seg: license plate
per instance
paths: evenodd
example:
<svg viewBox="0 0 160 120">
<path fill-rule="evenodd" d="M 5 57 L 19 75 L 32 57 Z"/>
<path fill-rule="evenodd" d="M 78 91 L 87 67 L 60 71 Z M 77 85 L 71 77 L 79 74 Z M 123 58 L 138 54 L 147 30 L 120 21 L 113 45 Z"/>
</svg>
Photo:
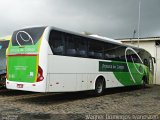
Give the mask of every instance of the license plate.
<svg viewBox="0 0 160 120">
<path fill-rule="evenodd" d="M 23 84 L 17 84 L 17 88 L 23 88 Z"/>
</svg>

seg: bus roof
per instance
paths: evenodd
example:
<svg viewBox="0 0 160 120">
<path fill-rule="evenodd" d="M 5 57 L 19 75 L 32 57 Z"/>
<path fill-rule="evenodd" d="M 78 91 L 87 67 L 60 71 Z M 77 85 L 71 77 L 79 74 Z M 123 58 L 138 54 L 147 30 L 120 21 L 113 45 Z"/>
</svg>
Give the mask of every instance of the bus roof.
<svg viewBox="0 0 160 120">
<path fill-rule="evenodd" d="M 111 41 L 119 43 L 123 43 L 121 41 L 109 38 L 106 37 L 93 34 L 90 34 L 92 35 L 88 35 L 90 36 L 102 39 Z"/>
<path fill-rule="evenodd" d="M 23 29 L 35 28 L 39 27 L 43 27 L 47 30 L 55 30 L 64 32 L 79 36 L 88 38 L 97 40 L 106 42 L 118 45 L 126 47 L 131 47 L 137 49 L 141 49 L 143 48 L 139 48 L 134 46 L 124 44 L 120 42 L 117 41 L 119 40 L 115 40 L 110 38 L 98 36 L 98 37 L 94 35 L 86 35 L 78 33 L 63 29 L 52 26 L 30 26 L 22 28 Z M 19 30 L 21 30 L 20 28 Z"/>
</svg>

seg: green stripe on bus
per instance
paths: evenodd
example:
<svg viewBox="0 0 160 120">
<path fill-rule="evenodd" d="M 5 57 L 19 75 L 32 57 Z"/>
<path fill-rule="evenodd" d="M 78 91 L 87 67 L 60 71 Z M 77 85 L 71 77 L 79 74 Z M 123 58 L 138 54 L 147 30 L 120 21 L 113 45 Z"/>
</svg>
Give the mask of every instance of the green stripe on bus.
<svg viewBox="0 0 160 120">
<path fill-rule="evenodd" d="M 127 62 L 118 62 L 114 61 L 110 62 L 99 61 L 99 71 L 102 72 L 112 72 L 118 81 L 125 86 L 134 85 L 138 85 L 142 84 L 142 80 L 143 76 L 147 75 L 147 67 L 142 64 L 138 63 L 134 63 L 128 62 L 128 67 L 126 63 Z M 137 72 L 137 68 L 138 69 L 140 73 Z M 129 70 L 130 68 L 130 72 Z"/>
</svg>

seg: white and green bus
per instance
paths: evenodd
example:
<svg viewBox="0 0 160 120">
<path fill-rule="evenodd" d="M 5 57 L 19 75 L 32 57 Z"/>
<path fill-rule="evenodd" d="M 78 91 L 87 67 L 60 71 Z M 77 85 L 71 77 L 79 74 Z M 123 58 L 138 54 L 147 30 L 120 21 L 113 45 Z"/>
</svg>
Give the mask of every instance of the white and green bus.
<svg viewBox="0 0 160 120">
<path fill-rule="evenodd" d="M 53 27 L 32 27 L 18 30 L 13 33 L 11 41 L 8 48 L 7 57 L 7 76 L 6 85 L 8 89 L 12 89 L 28 91 L 43 92 L 70 92 L 79 91 L 94 90 L 97 95 L 102 94 L 105 88 L 121 87 L 126 86 L 138 85 L 147 84 L 152 81 L 153 77 L 153 64 L 151 55 L 145 50 L 134 47 L 123 45 L 123 44 L 104 39 L 97 38 L 90 36 L 83 35 Z"/>
<path fill-rule="evenodd" d="M 4 87 L 6 83 L 6 49 L 8 48 L 9 42 L 11 38 L 11 36 L 6 36 L 2 38 L 0 38 L 0 87 Z"/>
</svg>

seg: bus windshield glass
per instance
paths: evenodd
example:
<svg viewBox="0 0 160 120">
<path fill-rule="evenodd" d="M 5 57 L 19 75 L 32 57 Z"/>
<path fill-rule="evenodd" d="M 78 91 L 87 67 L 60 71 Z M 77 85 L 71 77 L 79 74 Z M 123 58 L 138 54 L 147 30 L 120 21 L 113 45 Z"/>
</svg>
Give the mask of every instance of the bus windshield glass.
<svg viewBox="0 0 160 120">
<path fill-rule="evenodd" d="M 9 42 L 10 41 L 0 41 L 0 74 L 2 74 L 6 72 L 5 68 L 6 70 L 6 63 L 5 65 L 6 61 L 6 50 L 8 46 Z"/>
<path fill-rule="evenodd" d="M 30 45 L 34 45 L 38 42 L 42 35 L 44 31 L 45 27 L 36 27 L 34 28 L 22 29 L 14 32 L 12 36 L 12 46 L 21 46 Z"/>
</svg>

